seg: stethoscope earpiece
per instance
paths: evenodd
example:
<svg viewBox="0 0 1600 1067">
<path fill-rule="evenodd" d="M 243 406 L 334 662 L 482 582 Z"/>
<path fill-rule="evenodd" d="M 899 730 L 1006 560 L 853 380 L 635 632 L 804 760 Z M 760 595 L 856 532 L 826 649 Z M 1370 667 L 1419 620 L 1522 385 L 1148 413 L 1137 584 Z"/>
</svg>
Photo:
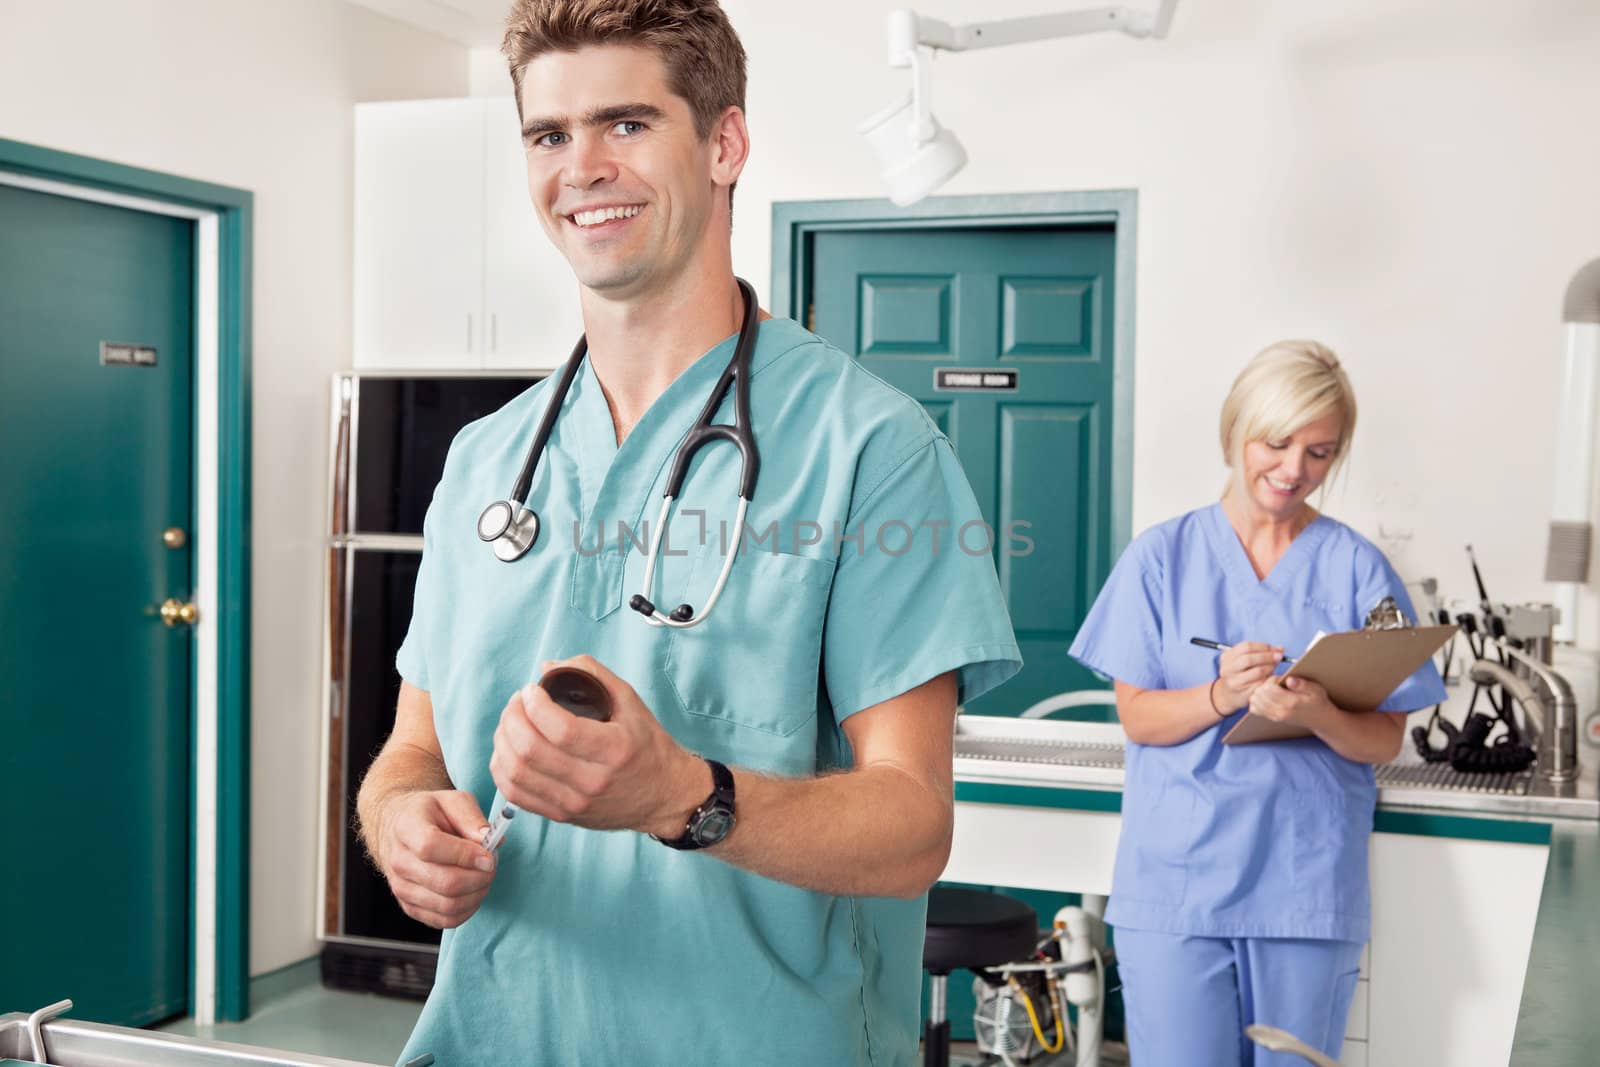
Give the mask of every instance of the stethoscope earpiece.
<svg viewBox="0 0 1600 1067">
<path fill-rule="evenodd" d="M 629 601 L 630 609 L 644 616 L 653 622 L 657 612 L 656 606 L 641 594 L 634 594 Z M 670 621 L 681 624 L 688 624 L 694 617 L 694 608 L 687 603 L 676 606 L 667 617 Z"/>
</svg>

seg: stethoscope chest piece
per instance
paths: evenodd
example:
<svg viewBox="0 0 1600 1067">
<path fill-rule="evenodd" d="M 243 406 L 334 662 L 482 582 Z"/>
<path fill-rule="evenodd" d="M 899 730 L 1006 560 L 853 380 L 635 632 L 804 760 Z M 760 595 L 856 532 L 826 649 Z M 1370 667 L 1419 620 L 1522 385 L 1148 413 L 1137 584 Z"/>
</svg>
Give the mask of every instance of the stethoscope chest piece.
<svg viewBox="0 0 1600 1067">
<path fill-rule="evenodd" d="M 501 500 L 490 504 L 481 514 L 476 528 L 481 540 L 492 543 L 496 557 L 502 561 L 511 562 L 526 554 L 536 541 L 540 527 L 538 516 L 530 509 L 517 507 L 512 501 Z"/>
</svg>

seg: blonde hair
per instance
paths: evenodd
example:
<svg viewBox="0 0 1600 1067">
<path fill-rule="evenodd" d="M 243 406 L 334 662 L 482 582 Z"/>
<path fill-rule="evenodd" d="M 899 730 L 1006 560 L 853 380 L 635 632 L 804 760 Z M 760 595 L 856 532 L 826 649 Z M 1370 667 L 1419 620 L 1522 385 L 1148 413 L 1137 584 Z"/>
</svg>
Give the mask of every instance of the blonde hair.
<svg viewBox="0 0 1600 1067">
<path fill-rule="evenodd" d="M 1287 340 L 1272 344 L 1255 356 L 1237 376 L 1221 409 L 1220 440 L 1225 462 L 1233 472 L 1241 466 L 1244 447 L 1247 442 L 1283 440 L 1310 423 L 1336 412 L 1342 416 L 1337 450 L 1326 480 L 1331 481 L 1348 453 L 1357 420 L 1357 406 L 1353 388 L 1335 353 L 1321 343 L 1308 340 Z"/>
</svg>

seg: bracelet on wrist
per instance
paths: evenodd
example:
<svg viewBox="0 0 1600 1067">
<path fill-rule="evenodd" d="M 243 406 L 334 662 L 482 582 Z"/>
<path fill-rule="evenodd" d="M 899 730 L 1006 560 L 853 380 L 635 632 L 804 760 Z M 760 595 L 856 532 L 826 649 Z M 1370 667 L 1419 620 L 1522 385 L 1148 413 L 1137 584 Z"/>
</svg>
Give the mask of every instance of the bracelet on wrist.
<svg viewBox="0 0 1600 1067">
<path fill-rule="evenodd" d="M 1212 681 L 1208 689 L 1208 701 L 1214 713 L 1220 718 L 1226 718 L 1227 713 L 1219 709 L 1216 704 L 1214 697 L 1214 692 L 1216 684 L 1220 681 L 1220 676 Z"/>
</svg>

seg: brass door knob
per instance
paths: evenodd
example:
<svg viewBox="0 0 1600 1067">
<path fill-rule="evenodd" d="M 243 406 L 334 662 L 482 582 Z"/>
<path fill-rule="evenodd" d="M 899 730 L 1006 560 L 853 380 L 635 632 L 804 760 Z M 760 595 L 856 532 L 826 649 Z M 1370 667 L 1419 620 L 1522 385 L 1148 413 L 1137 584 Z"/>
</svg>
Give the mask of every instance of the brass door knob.
<svg viewBox="0 0 1600 1067">
<path fill-rule="evenodd" d="M 198 612 L 196 607 L 192 602 L 186 603 L 173 598 L 169 598 L 160 605 L 159 613 L 164 623 L 170 628 L 175 628 L 180 625 L 194 626 L 198 618 Z"/>
<path fill-rule="evenodd" d="M 164 545 L 171 549 L 181 549 L 187 544 L 186 532 L 180 527 L 169 527 L 163 531 L 162 538 Z"/>
</svg>

